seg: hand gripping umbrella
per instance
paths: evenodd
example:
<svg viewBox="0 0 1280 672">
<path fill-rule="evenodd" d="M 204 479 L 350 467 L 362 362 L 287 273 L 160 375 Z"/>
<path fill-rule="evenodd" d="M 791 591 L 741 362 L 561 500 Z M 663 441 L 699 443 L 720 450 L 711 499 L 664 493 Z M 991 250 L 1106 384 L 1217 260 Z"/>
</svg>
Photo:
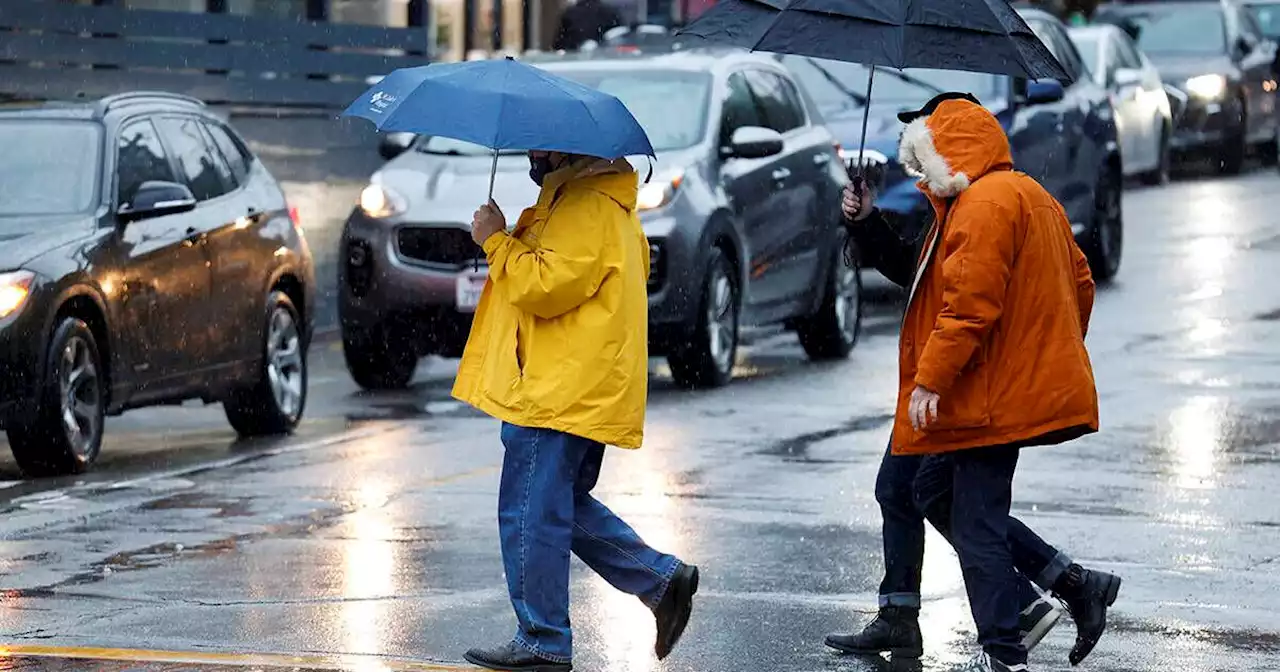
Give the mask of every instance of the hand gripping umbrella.
<svg viewBox="0 0 1280 672">
<path fill-rule="evenodd" d="M 341 114 L 371 120 L 379 130 L 442 136 L 478 144 L 493 150 L 489 195 L 491 201 L 500 150 L 549 150 L 612 159 L 633 155 L 654 156 L 654 150 L 643 129 L 620 100 L 595 89 L 508 58 L 432 65 L 395 70 L 363 94 Z"/>
<path fill-rule="evenodd" d="M 752 50 L 860 63 L 868 66 L 867 99 L 869 104 L 876 67 L 948 69 L 1010 75 L 1029 79 L 1052 78 L 1068 83 L 1071 78 L 1007 0 L 720 0 L 679 33 Z M 869 105 L 865 105 L 858 161 L 861 176 Z"/>
</svg>

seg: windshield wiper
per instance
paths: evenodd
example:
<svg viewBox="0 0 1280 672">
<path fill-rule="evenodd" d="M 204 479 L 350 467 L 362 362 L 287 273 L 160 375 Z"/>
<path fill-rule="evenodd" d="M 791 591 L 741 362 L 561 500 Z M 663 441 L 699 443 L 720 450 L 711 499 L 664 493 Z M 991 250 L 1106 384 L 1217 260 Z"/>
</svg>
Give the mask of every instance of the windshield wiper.
<svg viewBox="0 0 1280 672">
<path fill-rule="evenodd" d="M 846 86 L 832 73 L 825 67 L 821 65 L 814 59 L 810 58 L 805 58 L 823 77 L 843 94 L 852 100 L 858 105 L 864 107 L 868 104 L 868 99 L 866 95 L 858 93 L 850 89 Z"/>
<path fill-rule="evenodd" d="M 936 95 L 944 93 L 944 90 L 930 83 L 897 70 L 890 68 L 879 68 L 878 71 L 887 73 L 903 82 L 917 86 L 925 89 Z"/>
</svg>

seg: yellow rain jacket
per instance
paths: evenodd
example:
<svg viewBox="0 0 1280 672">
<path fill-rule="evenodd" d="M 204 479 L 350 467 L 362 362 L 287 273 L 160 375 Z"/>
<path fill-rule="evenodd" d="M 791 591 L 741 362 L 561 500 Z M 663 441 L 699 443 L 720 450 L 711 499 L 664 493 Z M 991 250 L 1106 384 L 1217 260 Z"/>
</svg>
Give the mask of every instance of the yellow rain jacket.
<svg viewBox="0 0 1280 672">
<path fill-rule="evenodd" d="M 648 380 L 647 330 L 649 247 L 636 213 L 637 176 L 628 162 L 585 159 L 546 176 L 536 205 L 523 211 L 512 234 L 500 232 L 484 241 L 489 269 L 453 390 L 453 397 L 503 421 L 521 426 L 556 430 L 622 448 L 641 447 Z"/>
</svg>

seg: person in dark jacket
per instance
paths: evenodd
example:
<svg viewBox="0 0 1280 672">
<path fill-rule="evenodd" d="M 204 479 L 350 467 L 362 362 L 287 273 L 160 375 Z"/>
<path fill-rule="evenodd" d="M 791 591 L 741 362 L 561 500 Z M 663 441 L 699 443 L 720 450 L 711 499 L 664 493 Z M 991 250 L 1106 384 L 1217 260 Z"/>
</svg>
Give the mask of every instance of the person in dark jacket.
<svg viewBox="0 0 1280 672">
<path fill-rule="evenodd" d="M 843 652 L 863 654 L 890 653 L 899 658 L 918 658 L 922 653 L 922 637 L 918 622 L 926 518 L 959 552 L 983 648 L 1010 659 L 1005 663 L 984 653 L 970 670 L 1025 670 L 1026 655 L 1056 623 L 1062 611 L 1040 592 L 1064 601 L 1077 626 L 1077 640 L 1069 661 L 1077 665 L 1091 652 L 1106 627 L 1106 610 L 1114 601 L 1121 582 L 1118 576 L 1080 567 L 1004 510 L 986 526 L 1008 540 L 1004 555 L 1016 571 L 1010 586 L 980 575 L 976 560 L 974 523 L 980 517 L 973 513 L 974 487 L 986 494 L 999 488 L 970 482 L 960 488 L 955 465 L 991 453 L 1066 440 L 1096 428 L 1069 427 L 1065 433 L 1054 425 L 1029 437 L 993 438 L 1002 448 L 985 448 L 983 443 L 934 446 L 928 443 L 964 438 L 961 430 L 935 433 L 914 428 L 947 421 L 964 403 L 957 392 L 939 414 L 937 404 L 919 414 L 914 393 L 905 415 L 902 396 L 891 446 L 883 457 L 875 492 L 882 511 L 885 572 L 880 589 L 880 614 L 859 633 L 828 636 L 827 645 Z M 954 239 L 972 240 L 974 228 L 998 226 L 972 209 L 1019 187 L 1046 201 L 1039 235 L 1046 258 L 1062 250 L 1073 258 L 1055 261 L 1056 267 L 1071 266 L 1070 291 L 1061 293 L 1080 309 L 1080 324 L 1063 326 L 1082 341 L 1092 303 L 1093 286 L 1084 257 L 1075 246 L 1052 237 L 1061 223 L 1064 236 L 1071 236 L 1059 206 L 1055 209 L 1038 185 L 1012 171 L 1005 134 L 971 94 L 940 94 L 919 110 L 899 115 L 908 126 L 901 158 L 921 177 L 921 187 L 947 222 L 947 230 L 932 224 L 927 241 L 944 240 L 926 250 L 921 241 L 904 240 L 888 216 L 873 206 L 874 195 L 857 182 L 846 187 L 842 208 L 851 241 L 864 265 L 873 267 L 911 293 L 902 347 L 925 347 L 938 329 L 922 304 L 959 300 L 960 286 L 941 296 L 936 286 L 959 281 L 952 277 L 938 278 L 939 268 L 954 271 L 957 259 L 967 253 L 978 257 L 989 252 L 971 245 L 957 252 Z M 976 283 L 987 266 L 981 258 L 969 261 L 974 270 L 962 278 Z M 983 435 L 1006 430 L 994 419 L 969 432 Z M 1095 408 L 1086 370 L 1077 366 L 1089 384 L 1079 396 L 1083 407 Z M 929 258 L 936 247 L 946 259 L 929 266 Z M 977 197 L 961 202 L 960 193 L 982 191 Z M 983 243 L 1005 229 L 990 228 Z M 1010 317 L 1020 305 L 1008 307 L 1006 319 Z M 999 344 L 987 343 L 994 353 Z"/>
<path fill-rule="evenodd" d="M 616 10 L 600 0 L 579 0 L 564 9 L 561 16 L 560 26 L 552 48 L 558 51 L 573 51 L 579 49 L 583 43 L 590 41 L 601 42 L 605 32 L 622 25 L 621 17 Z"/>
</svg>

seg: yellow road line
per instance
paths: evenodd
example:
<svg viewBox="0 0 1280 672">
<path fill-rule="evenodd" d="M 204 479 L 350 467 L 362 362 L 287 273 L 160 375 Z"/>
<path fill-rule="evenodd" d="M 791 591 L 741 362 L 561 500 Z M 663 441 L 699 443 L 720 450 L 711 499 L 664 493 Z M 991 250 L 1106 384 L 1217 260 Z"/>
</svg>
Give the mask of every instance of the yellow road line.
<svg viewBox="0 0 1280 672">
<path fill-rule="evenodd" d="M 457 672 L 476 669 L 468 665 L 363 655 L 301 655 L 270 653 L 248 653 L 201 651 L 175 651 L 79 646 L 60 646 L 0 644 L 0 659 L 16 657 L 34 657 L 170 664 L 304 668 L 341 671 L 352 670 L 390 672 Z"/>
</svg>

